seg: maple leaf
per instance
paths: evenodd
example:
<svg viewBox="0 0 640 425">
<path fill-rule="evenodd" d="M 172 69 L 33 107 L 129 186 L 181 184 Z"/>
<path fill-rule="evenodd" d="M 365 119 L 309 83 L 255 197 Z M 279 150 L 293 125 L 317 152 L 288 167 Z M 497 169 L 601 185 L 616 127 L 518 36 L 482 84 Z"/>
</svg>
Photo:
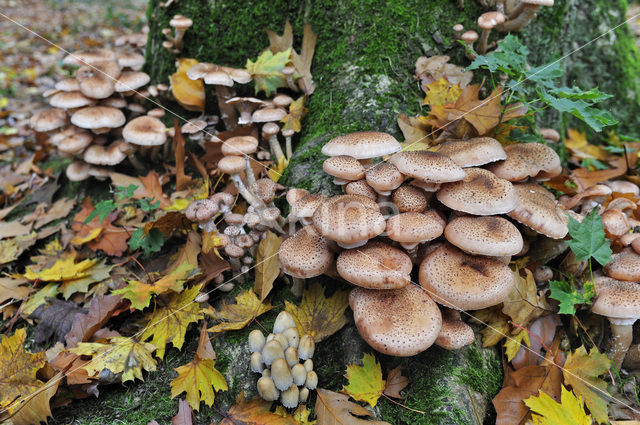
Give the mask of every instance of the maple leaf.
<svg viewBox="0 0 640 425">
<path fill-rule="evenodd" d="M 38 272 L 35 272 L 28 267 L 22 276 L 27 279 L 32 281 L 37 280 L 49 282 L 56 281 L 61 281 L 75 279 L 85 277 L 89 275 L 88 269 L 94 266 L 99 261 L 87 259 L 77 263 L 75 261 L 75 255 L 72 256 L 65 259 L 56 261 L 53 266 L 43 269 Z"/>
<path fill-rule="evenodd" d="M 24 348 L 26 337 L 26 332 L 25 327 L 17 330 L 12 336 L 4 335 L 0 341 L 0 409 L 7 407 L 21 397 L 28 397 L 43 386 L 43 382 L 37 379 L 36 374 L 47 362 L 46 356 L 44 351 L 34 354 L 27 352 Z"/>
<path fill-rule="evenodd" d="M 581 346 L 572 353 L 569 354 L 565 363 L 563 372 L 566 385 L 570 385 L 575 393 L 583 398 L 593 417 L 599 423 L 604 423 L 608 422 L 608 401 L 603 397 L 608 397 L 606 390 L 607 385 L 605 381 L 598 377 L 608 372 L 611 365 L 611 360 L 605 355 L 601 353 L 594 347 L 587 353 L 585 347 Z"/>
<path fill-rule="evenodd" d="M 301 121 L 304 116 L 308 110 L 305 106 L 306 96 L 300 96 L 299 98 L 291 102 L 289 106 L 289 113 L 280 121 L 284 123 L 282 130 L 286 130 L 290 129 L 296 132 L 300 132 L 302 127 L 301 126 Z"/>
<path fill-rule="evenodd" d="M 230 330 L 236 330 L 241 329 L 248 325 L 253 319 L 273 308 L 269 302 L 265 303 L 260 302 L 260 301 L 252 289 L 241 293 L 235 297 L 236 304 L 230 304 L 224 299 L 220 310 L 207 311 L 211 316 L 221 322 L 207 330 L 210 332 L 218 333 Z"/>
<path fill-rule="evenodd" d="M 583 219 L 581 223 L 569 216 L 569 235 L 573 238 L 566 242 L 575 255 L 578 261 L 584 261 L 594 259 L 603 266 L 604 266 L 612 260 L 612 251 L 610 247 L 610 242 L 606 237 L 602 223 L 602 219 L 595 208 Z"/>
<path fill-rule="evenodd" d="M 36 232 L 28 233 L 30 234 L 18 236 L 0 241 L 0 265 L 2 265 L 14 261 L 28 249 L 35 244 L 38 238 Z"/>
<path fill-rule="evenodd" d="M 347 365 L 345 376 L 349 383 L 343 387 L 342 392 L 345 392 L 357 401 L 363 401 L 368 403 L 371 407 L 375 407 L 379 398 L 385 389 L 385 380 L 382 379 L 382 372 L 381 367 L 373 354 L 365 353 L 362 361 L 363 365 L 359 367 L 357 364 Z"/>
<path fill-rule="evenodd" d="M 586 281 L 582 290 L 580 291 L 568 282 L 566 280 L 558 281 L 553 280 L 549 281 L 550 297 L 559 301 L 559 313 L 574 315 L 576 311 L 576 305 L 589 304 L 592 298 L 596 295 L 595 284 L 591 281 Z"/>
<path fill-rule="evenodd" d="M 199 62 L 195 59 L 183 58 L 179 58 L 177 64 L 177 71 L 170 76 L 171 90 L 174 97 L 185 109 L 193 111 L 203 111 L 205 102 L 205 92 L 203 80 L 192 80 L 187 77 L 187 71 Z"/>
<path fill-rule="evenodd" d="M 255 62 L 248 59 L 245 68 L 251 75 L 255 83 L 255 92 L 264 91 L 267 97 L 271 96 L 271 93 L 282 87 L 288 87 L 285 75 L 282 72 L 283 68 L 291 61 L 291 48 L 288 49 L 274 54 L 270 50 L 266 50 L 259 56 Z"/>
<path fill-rule="evenodd" d="M 106 265 L 106 260 L 101 261 L 85 271 L 89 274 L 88 275 L 80 278 L 68 280 L 64 280 L 61 284 L 59 288 L 64 298 L 67 299 L 75 293 L 87 293 L 90 284 L 102 281 L 110 277 L 113 266 L 109 265 Z"/>
<path fill-rule="evenodd" d="M 348 396 L 343 394 L 333 392 L 322 388 L 318 388 L 315 409 L 319 424 L 339 424 L 362 425 L 390 425 L 389 422 L 363 419 L 359 417 L 372 417 L 372 413 L 359 405 L 348 400 Z"/>
<path fill-rule="evenodd" d="M 530 322 L 544 313 L 547 308 L 547 304 L 543 295 L 538 295 L 536 285 L 531 271 L 525 268 L 525 277 L 521 276 L 517 269 L 514 273 L 516 282 L 512 291 L 504 300 L 503 305 L 502 312 L 510 317 L 512 321 L 522 327 L 526 327 Z"/>
<path fill-rule="evenodd" d="M 88 341 L 96 331 L 103 327 L 106 323 L 124 303 L 121 297 L 113 295 L 111 296 L 100 296 L 92 298 L 89 306 L 89 310 L 87 313 L 75 316 L 71 330 L 66 334 L 65 339 L 67 348 L 76 347 L 78 342 Z"/>
<path fill-rule="evenodd" d="M 288 160 L 284 155 L 279 159 L 277 164 L 269 169 L 268 172 L 269 177 L 275 182 L 277 183 L 282 176 L 288 164 Z"/>
<path fill-rule="evenodd" d="M 564 141 L 564 144 L 569 151 L 576 157 L 580 159 L 590 158 L 600 160 L 605 160 L 608 158 L 609 154 L 603 147 L 595 145 L 589 144 L 586 138 L 586 133 L 573 129 L 567 129 L 567 137 Z"/>
<path fill-rule="evenodd" d="M 567 424 L 578 425 L 591 425 L 594 420 L 584 411 L 584 403 L 581 396 L 576 397 L 573 393 L 562 386 L 561 399 L 560 403 L 557 402 L 548 395 L 541 391 L 538 396 L 531 396 L 523 402 L 534 412 L 539 414 L 532 415 L 532 420 L 535 425 L 563 425 Z"/>
<path fill-rule="evenodd" d="M 344 314 L 348 304 L 348 291 L 337 290 L 331 297 L 325 299 L 323 286 L 316 282 L 305 289 L 302 295 L 302 299 L 299 307 L 285 300 L 285 310 L 290 313 L 293 317 L 300 335 L 309 334 L 313 337 L 315 342 L 321 341 L 332 335 L 342 328 L 348 322 Z"/>
<path fill-rule="evenodd" d="M 245 399 L 243 390 L 241 391 L 236 401 L 226 414 L 226 418 L 221 421 L 219 425 L 255 424 L 256 425 L 301 425 L 292 415 L 283 415 L 270 411 L 272 403 L 264 400 L 259 397 L 255 397 L 248 401 Z"/>
<path fill-rule="evenodd" d="M 293 30 L 288 18 L 285 22 L 284 32 L 282 36 L 279 35 L 271 29 L 267 28 L 264 30 L 267 34 L 270 44 L 269 48 L 272 53 L 282 52 L 293 47 Z"/>
<path fill-rule="evenodd" d="M 511 361 L 519 351 L 523 342 L 529 348 L 531 344 L 528 332 L 524 329 L 521 329 L 519 333 L 507 339 L 504 344 L 505 348 L 505 352 L 508 361 Z"/>
<path fill-rule="evenodd" d="M 50 405 L 51 398 L 56 394 L 59 384 L 63 377 L 63 374 L 57 374 L 41 387 L 31 394 L 17 400 L 7 409 L 10 416 L 10 422 L 14 425 L 23 425 L 40 424 L 42 421 L 46 423 L 48 418 L 53 416 Z M 2 415 L 0 412 L 0 421 L 3 421 Z"/>
<path fill-rule="evenodd" d="M 388 373 L 386 385 L 384 390 L 384 394 L 393 397 L 398 398 L 402 398 L 400 392 L 407 386 L 409 382 L 408 378 L 402 375 L 403 366 L 398 366 L 392 370 Z"/>
<path fill-rule="evenodd" d="M 136 190 L 134 194 L 134 198 L 139 199 L 150 198 L 152 202 L 159 202 L 162 208 L 169 207 L 172 203 L 163 191 L 159 176 L 155 171 L 151 171 L 145 176 L 140 176 L 139 178 L 144 187 L 144 191 L 140 191 Z"/>
<path fill-rule="evenodd" d="M 280 273 L 280 268 L 277 254 L 282 243 L 282 238 L 267 230 L 266 234 L 260 242 L 258 246 L 256 259 L 255 278 L 254 290 L 262 302 L 266 299 L 273 287 L 273 283 Z"/>
<path fill-rule="evenodd" d="M 47 303 L 47 298 L 54 298 L 58 295 L 59 291 L 58 290 L 59 284 L 53 283 L 53 282 L 48 284 L 31 295 L 27 301 L 22 305 L 21 313 L 23 317 L 27 317 L 37 309 L 38 307 Z"/>
<path fill-rule="evenodd" d="M 22 278 L 18 278 L 0 277 L 0 304 L 4 303 L 7 300 L 12 298 L 15 299 L 20 299 L 26 296 L 29 292 L 29 288 L 23 285 L 28 282 L 27 280 Z"/>
<path fill-rule="evenodd" d="M 186 392 L 186 400 L 194 410 L 199 410 L 200 402 L 204 401 L 206 405 L 212 406 L 215 399 L 215 392 L 220 391 L 227 391 L 228 387 L 224 377 L 215 367 L 215 361 L 212 359 L 203 359 L 196 355 L 193 361 L 185 365 L 176 368 L 178 375 L 171 383 L 171 398 L 175 397 L 183 392 Z"/>
<path fill-rule="evenodd" d="M 450 83 L 447 79 L 443 77 L 424 86 L 423 87 L 426 93 L 424 100 L 422 101 L 422 105 L 441 105 L 455 102 L 462 93 L 462 89 L 455 83 Z"/>
<path fill-rule="evenodd" d="M 149 371 L 156 371 L 156 362 L 153 358 L 152 353 L 155 348 L 153 344 L 143 342 L 139 342 L 127 337 L 117 336 L 108 338 L 106 343 L 95 343 L 81 342 L 75 347 L 68 350 L 69 352 L 79 355 L 85 355 L 93 357 L 92 361 L 83 366 L 90 376 L 95 376 L 100 373 L 103 369 L 107 369 L 115 374 L 122 373 L 122 383 L 137 378 L 143 380 L 142 369 Z"/>
<path fill-rule="evenodd" d="M 477 322 L 486 326 L 485 328 L 481 330 L 483 347 L 490 347 L 495 345 L 503 339 L 508 334 L 510 329 L 507 316 L 501 312 L 500 306 L 483 309 L 473 313 Z"/>
<path fill-rule="evenodd" d="M 146 325 L 140 338 L 142 342 L 152 337 L 151 343 L 156 347 L 155 355 L 161 359 L 164 357 L 165 349 L 167 343 L 171 342 L 172 346 L 181 349 L 187 329 L 190 323 L 196 322 L 203 317 L 199 310 L 199 305 L 193 301 L 200 291 L 202 285 L 196 285 L 180 293 L 173 294 L 164 302 L 160 303 L 152 313 L 148 313 L 144 318 Z"/>
</svg>

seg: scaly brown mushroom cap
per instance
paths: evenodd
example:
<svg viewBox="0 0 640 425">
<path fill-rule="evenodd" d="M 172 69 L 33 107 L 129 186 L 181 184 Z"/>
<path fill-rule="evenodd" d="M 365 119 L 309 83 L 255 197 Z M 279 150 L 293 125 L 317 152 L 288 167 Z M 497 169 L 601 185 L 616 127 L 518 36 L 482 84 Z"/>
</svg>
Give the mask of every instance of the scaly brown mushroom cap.
<svg viewBox="0 0 640 425">
<path fill-rule="evenodd" d="M 401 173 L 414 178 L 431 183 L 445 183 L 458 181 L 464 179 L 466 175 L 464 170 L 456 164 L 453 160 L 446 156 L 436 152 L 426 151 L 403 151 L 392 156 L 389 161 L 396 166 Z"/>
<path fill-rule="evenodd" d="M 498 256 L 510 256 L 517 255 L 523 248 L 523 239 L 518 229 L 510 222 L 504 218 L 491 216 L 487 217 L 464 216 L 455 218 L 448 223 L 444 231 L 445 238 L 454 245 L 466 252 L 475 255 Z"/>
<path fill-rule="evenodd" d="M 505 160 L 507 156 L 500 142 L 495 139 L 488 137 L 479 137 L 466 140 L 451 141 L 440 145 L 437 152 L 447 156 L 453 160 L 457 165 L 464 168 L 469 167 L 476 167 L 500 160 Z"/>
<path fill-rule="evenodd" d="M 367 183 L 365 179 L 361 179 L 356 181 L 350 182 L 344 186 L 344 190 L 346 194 L 357 195 L 364 196 L 375 201 L 378 196 L 377 192 Z"/>
<path fill-rule="evenodd" d="M 475 340 L 475 335 L 471 327 L 461 320 L 460 311 L 441 307 L 442 319 L 442 328 L 435 342 L 436 345 L 449 350 L 456 350 L 472 344 Z"/>
<path fill-rule="evenodd" d="M 405 252 L 382 242 L 372 241 L 361 247 L 343 251 L 338 257 L 336 264 L 337 270 L 340 276 L 352 284 L 369 289 L 397 289 L 406 286 L 410 281 L 410 274 L 413 266 L 410 258 Z"/>
<path fill-rule="evenodd" d="M 427 198 L 422 190 L 410 184 L 403 184 L 394 191 L 392 195 L 392 200 L 400 213 L 409 212 L 420 212 L 424 211 L 428 204 Z"/>
<path fill-rule="evenodd" d="M 318 234 L 312 226 L 305 226 L 281 244 L 279 251 L 279 259 L 281 268 L 283 272 L 291 276 L 301 278 L 308 278 L 320 275 L 326 272 L 330 267 L 333 262 L 333 255 L 329 249 L 327 240 Z"/>
<path fill-rule="evenodd" d="M 420 266 L 419 273 L 419 280 L 421 284 L 429 293 L 435 301 L 450 308 L 461 310 L 476 310 L 492 306 L 501 303 L 510 293 L 515 283 L 514 274 L 508 266 L 497 260 L 486 257 L 469 255 L 449 244 L 443 244 L 425 257 Z"/>
<path fill-rule="evenodd" d="M 270 204 L 274 201 L 276 192 L 285 189 L 285 187 L 275 182 L 269 178 L 261 178 L 256 181 L 252 188 L 257 197 L 261 199 L 265 204 Z"/>
<path fill-rule="evenodd" d="M 551 193 L 539 185 L 531 184 L 516 184 L 514 187 L 518 195 L 518 203 L 515 209 L 507 214 L 508 216 L 529 227 L 537 232 L 545 235 L 551 238 L 558 239 L 564 238 L 568 232 L 568 217 L 564 210 L 557 205 Z"/>
<path fill-rule="evenodd" d="M 328 174 L 342 181 L 353 181 L 363 179 L 365 175 L 365 168 L 360 162 L 353 157 L 346 155 L 340 155 L 327 158 L 323 163 L 323 171 Z"/>
<path fill-rule="evenodd" d="M 126 157 L 126 155 L 121 148 L 122 140 L 114 142 L 107 147 L 98 145 L 92 145 L 84 151 L 83 157 L 84 161 L 90 164 L 101 165 L 115 165 L 123 161 Z"/>
<path fill-rule="evenodd" d="M 61 152 L 63 152 L 75 155 L 81 153 L 86 147 L 90 145 L 94 137 L 90 132 L 82 131 L 73 131 L 72 133 L 58 141 L 57 141 L 56 145 Z"/>
<path fill-rule="evenodd" d="M 221 172 L 226 174 L 233 175 L 241 173 L 245 169 L 246 163 L 244 157 L 232 155 L 229 155 L 222 158 L 218 163 L 218 168 Z"/>
<path fill-rule="evenodd" d="M 625 248 L 620 252 L 612 255 L 612 261 L 603 268 L 606 275 L 612 278 L 623 281 L 637 282 L 640 281 L 640 256 L 633 249 Z"/>
<path fill-rule="evenodd" d="M 90 107 L 86 107 L 78 110 L 71 116 L 71 122 L 78 127 L 88 129 L 113 128 L 119 127 L 125 124 L 126 120 L 124 114 L 119 109 L 103 106 L 94 106 Z"/>
<path fill-rule="evenodd" d="M 148 146 L 153 146 L 165 144 L 166 139 L 166 127 L 159 119 L 149 116 L 141 116 L 130 121 L 123 129 L 123 136 L 124 140 L 135 145 Z"/>
<path fill-rule="evenodd" d="M 366 172 L 366 180 L 369 185 L 380 194 L 389 195 L 391 191 L 400 186 L 404 182 L 404 177 L 393 164 L 385 162 L 381 162 L 370 167 Z"/>
<path fill-rule="evenodd" d="M 408 245 L 410 247 L 416 244 L 432 240 L 442 235 L 445 225 L 444 221 L 434 210 L 430 210 L 423 213 L 413 212 L 400 213 L 391 217 L 387 220 L 386 229 L 387 236 L 392 240 Z"/>
<path fill-rule="evenodd" d="M 477 215 L 490 215 L 507 213 L 516 207 L 518 198 L 512 184 L 507 180 L 499 178 L 489 171 L 479 168 L 467 168 L 466 176 L 463 180 L 456 182 L 443 184 L 436 195 L 439 201 L 451 209 Z"/>
<path fill-rule="evenodd" d="M 594 281 L 596 288 L 597 297 L 591 308 L 592 312 L 613 319 L 617 319 L 621 321 L 632 320 L 632 323 L 640 317 L 640 285 L 635 282 L 623 281 L 601 276 L 595 278 Z"/>
<path fill-rule="evenodd" d="M 385 229 L 386 224 L 377 204 L 372 200 L 363 196 L 355 195 L 339 195 L 320 205 L 313 214 L 313 224 L 316 230 L 324 237 L 334 241 L 345 248 L 349 248 L 363 245 L 369 239 L 381 234 Z"/>
<path fill-rule="evenodd" d="M 327 200 L 325 196 L 317 194 L 307 194 L 307 195 L 293 203 L 291 206 L 291 212 L 292 216 L 302 220 L 311 219 L 317 208 Z"/>
<path fill-rule="evenodd" d="M 65 111 L 60 109 L 48 109 L 37 113 L 30 118 L 30 125 L 32 129 L 38 132 L 45 132 L 57 129 L 63 126 L 67 123 L 67 115 Z"/>
<path fill-rule="evenodd" d="M 358 159 L 369 159 L 392 154 L 399 151 L 401 147 L 399 143 L 394 137 L 387 133 L 368 131 L 356 132 L 336 137 L 332 139 L 322 147 L 322 154 L 329 156 L 348 155 Z"/>
<path fill-rule="evenodd" d="M 362 338 L 374 349 L 384 354 L 403 357 L 415 355 L 429 348 L 435 341 L 440 331 L 442 324 L 442 317 L 437 305 L 423 289 L 413 284 L 409 284 L 403 288 L 392 290 L 377 290 L 361 288 L 356 288 L 351 291 L 349 298 L 350 307 L 353 311 L 355 323 Z"/>
<path fill-rule="evenodd" d="M 80 67 L 76 73 L 76 78 L 79 84 L 80 92 L 86 96 L 95 99 L 103 99 L 111 96 L 114 92 L 116 79 L 120 76 L 121 70 L 119 66 L 116 62 L 107 61 Z"/>
<path fill-rule="evenodd" d="M 510 181 L 519 181 L 528 177 L 534 177 L 540 180 L 550 178 L 559 175 L 562 171 L 560 159 L 553 149 L 545 145 L 538 143 L 520 143 L 507 146 L 504 149 L 507 155 L 507 159 L 503 161 L 488 165 L 487 169 L 491 171 L 499 177 L 503 178 Z"/>
<path fill-rule="evenodd" d="M 203 222 L 207 222 L 217 214 L 219 210 L 218 205 L 216 202 L 210 199 L 199 199 L 194 201 L 185 209 L 184 213 L 187 218 L 192 221 Z M 253 351 L 259 351 L 258 349 Z M 264 345 L 264 341 L 262 344 Z"/>
<path fill-rule="evenodd" d="M 83 50 L 74 52 L 69 54 L 63 59 L 63 63 L 69 65 L 77 65 L 92 64 L 99 63 L 105 61 L 116 61 L 116 55 L 113 51 L 106 49 L 91 49 L 89 50 Z"/>
</svg>

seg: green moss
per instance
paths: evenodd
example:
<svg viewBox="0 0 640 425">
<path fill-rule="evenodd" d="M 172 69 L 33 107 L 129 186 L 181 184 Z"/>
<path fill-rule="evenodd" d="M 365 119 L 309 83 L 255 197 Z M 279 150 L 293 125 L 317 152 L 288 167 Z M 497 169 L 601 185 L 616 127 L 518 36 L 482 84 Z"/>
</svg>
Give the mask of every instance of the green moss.
<svg viewBox="0 0 640 425">
<path fill-rule="evenodd" d="M 499 360 L 495 351 L 480 351 L 474 344 L 466 350 L 465 355 L 468 367 L 456 371 L 455 374 L 460 381 L 475 391 L 484 395 L 490 399 L 497 394 L 501 387 L 503 378 Z"/>
</svg>

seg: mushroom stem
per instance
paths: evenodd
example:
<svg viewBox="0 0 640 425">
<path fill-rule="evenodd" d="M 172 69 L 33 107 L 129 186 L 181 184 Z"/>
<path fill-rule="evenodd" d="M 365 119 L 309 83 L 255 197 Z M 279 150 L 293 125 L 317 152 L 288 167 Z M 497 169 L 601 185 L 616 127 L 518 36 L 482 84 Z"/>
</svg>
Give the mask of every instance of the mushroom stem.
<svg viewBox="0 0 640 425">
<path fill-rule="evenodd" d="M 293 284 L 291 290 L 292 293 L 297 297 L 301 297 L 305 284 L 305 279 L 296 277 L 293 277 Z"/>
<path fill-rule="evenodd" d="M 526 3 L 522 2 L 520 2 L 514 9 L 509 12 L 508 16 L 508 20 L 512 20 L 516 18 L 523 12 L 526 7 Z"/>
<path fill-rule="evenodd" d="M 135 155 L 135 152 L 131 152 L 128 156 L 129 161 L 134 168 L 139 172 L 144 172 L 145 170 L 145 166 L 139 161 Z"/>
<path fill-rule="evenodd" d="M 501 32 L 507 32 L 520 31 L 532 20 L 536 17 L 538 11 L 540 6 L 527 5 L 529 7 L 525 7 L 523 11 L 513 19 L 510 19 L 503 24 L 496 28 Z"/>
<path fill-rule="evenodd" d="M 491 31 L 490 29 L 483 29 L 478 43 L 478 53 L 484 55 L 488 49 L 488 41 L 489 35 Z"/>
<path fill-rule="evenodd" d="M 290 136 L 286 136 L 285 139 L 285 146 L 287 159 L 289 159 L 290 160 L 293 154 L 292 151 L 292 137 Z"/>
<path fill-rule="evenodd" d="M 240 178 L 238 174 L 235 174 L 230 177 L 239 193 L 250 205 L 251 205 L 255 208 L 259 208 L 263 207 L 261 202 L 248 190 Z"/>
<path fill-rule="evenodd" d="M 273 154 L 276 158 L 277 163 L 279 163 L 282 157 L 283 159 L 284 155 L 276 135 L 272 135 L 268 140 L 271 150 Z"/>
<path fill-rule="evenodd" d="M 611 346 L 608 355 L 611 358 L 618 369 L 621 367 L 628 350 L 632 342 L 633 334 L 632 334 L 634 319 L 621 319 L 609 318 L 612 334 Z"/>
<path fill-rule="evenodd" d="M 286 77 L 286 81 L 289 88 L 290 89 L 295 92 L 299 91 L 299 89 L 295 84 L 295 83 L 291 74 L 287 74 Z"/>
<path fill-rule="evenodd" d="M 256 182 L 255 176 L 253 170 L 251 166 L 251 159 L 249 155 L 245 155 L 246 165 L 245 173 L 247 182 L 248 189 L 251 193 L 251 194 L 255 196 L 254 190 L 253 189 Z"/>
<path fill-rule="evenodd" d="M 183 37 L 186 31 L 185 29 L 180 28 L 176 28 L 175 33 L 174 42 L 175 48 L 179 51 L 183 50 L 182 49 L 182 43 Z"/>
<path fill-rule="evenodd" d="M 623 362 L 624 367 L 628 369 L 636 369 L 640 368 L 640 344 L 633 344 L 629 349 L 625 358 Z"/>
<path fill-rule="evenodd" d="M 236 127 L 237 119 L 235 108 L 231 105 L 226 102 L 234 96 L 233 91 L 229 87 L 220 85 L 215 85 L 215 88 L 218 105 L 220 111 L 221 117 L 225 125 L 225 130 L 231 130 Z"/>
</svg>

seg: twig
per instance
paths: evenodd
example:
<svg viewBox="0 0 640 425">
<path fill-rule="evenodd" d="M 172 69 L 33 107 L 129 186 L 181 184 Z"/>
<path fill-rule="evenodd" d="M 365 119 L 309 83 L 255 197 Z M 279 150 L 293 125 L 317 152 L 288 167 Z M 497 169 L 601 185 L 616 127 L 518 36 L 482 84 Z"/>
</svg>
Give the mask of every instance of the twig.
<svg viewBox="0 0 640 425">
<path fill-rule="evenodd" d="M 404 408 L 411 411 L 422 414 L 424 415 L 426 412 L 414 409 L 407 406 L 392 399 L 383 392 L 381 395 L 391 402 Z"/>
</svg>

